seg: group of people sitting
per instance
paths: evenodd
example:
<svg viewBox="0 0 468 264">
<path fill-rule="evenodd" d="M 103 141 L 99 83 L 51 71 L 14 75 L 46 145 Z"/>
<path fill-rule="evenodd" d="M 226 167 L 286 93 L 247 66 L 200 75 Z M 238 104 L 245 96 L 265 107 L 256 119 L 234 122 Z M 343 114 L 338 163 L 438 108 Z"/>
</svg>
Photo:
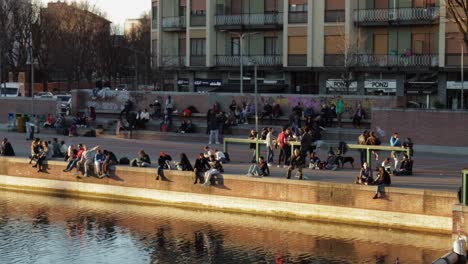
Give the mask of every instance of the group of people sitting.
<svg viewBox="0 0 468 264">
<path fill-rule="evenodd" d="M 74 174 L 77 178 L 81 178 L 80 173 L 82 171 L 82 176 L 86 177 L 90 176 L 92 171 L 94 171 L 94 174 L 99 178 L 109 177 L 110 173 L 109 167 L 119 163 L 114 153 L 108 150 L 103 150 L 100 146 L 96 146 L 92 148 L 88 148 L 87 146 L 82 144 L 78 144 L 75 148 L 72 144 L 68 147 L 65 159 L 68 163 L 66 167 L 63 171 L 65 172 L 69 172 L 76 168 L 76 170 Z"/>
</svg>

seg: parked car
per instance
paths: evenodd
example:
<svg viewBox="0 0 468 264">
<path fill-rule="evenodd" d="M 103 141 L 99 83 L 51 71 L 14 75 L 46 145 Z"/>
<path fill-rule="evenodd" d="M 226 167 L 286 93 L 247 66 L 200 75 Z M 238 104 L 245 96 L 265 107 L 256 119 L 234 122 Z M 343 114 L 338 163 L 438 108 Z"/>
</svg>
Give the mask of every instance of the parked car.
<svg viewBox="0 0 468 264">
<path fill-rule="evenodd" d="M 34 98 L 44 98 L 53 99 L 54 97 L 53 93 L 49 92 L 41 92 L 37 93 L 35 96 L 34 94 Z"/>
<path fill-rule="evenodd" d="M 121 84 L 117 85 L 117 86 L 115 90 L 118 91 L 127 91 L 128 89 L 128 88 L 127 84 Z"/>
<path fill-rule="evenodd" d="M 62 94 L 55 96 L 58 98 L 56 99 L 60 101 L 60 112 L 61 114 L 70 115 L 71 111 L 71 98 L 72 98 L 70 94 Z"/>
<path fill-rule="evenodd" d="M 13 97 L 24 96 L 25 89 L 23 83 L 15 83 L 10 82 L 6 83 L 1 83 L 0 86 L 0 96 L 5 97 Z"/>
</svg>

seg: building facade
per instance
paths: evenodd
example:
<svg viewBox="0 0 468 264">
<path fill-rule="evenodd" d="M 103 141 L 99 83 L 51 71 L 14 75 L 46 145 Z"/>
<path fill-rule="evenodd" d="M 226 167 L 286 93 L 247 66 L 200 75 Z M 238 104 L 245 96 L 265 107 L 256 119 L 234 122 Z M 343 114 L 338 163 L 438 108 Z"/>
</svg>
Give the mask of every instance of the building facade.
<svg viewBox="0 0 468 264">
<path fill-rule="evenodd" d="M 165 89 L 181 91 L 195 91 L 212 90 L 238 93 L 242 79 L 244 92 L 252 92 L 254 85 L 254 65 L 258 67 L 257 84 L 261 92 L 316 94 L 383 94 L 405 96 L 419 103 L 432 105 L 436 100 L 456 109 L 460 101 L 461 76 L 460 72 L 462 43 L 458 28 L 446 18 L 445 0 L 152 0 L 152 31 L 153 67 L 166 71 L 164 85 Z M 241 63 L 243 68 L 242 78 L 240 73 Z"/>
</svg>

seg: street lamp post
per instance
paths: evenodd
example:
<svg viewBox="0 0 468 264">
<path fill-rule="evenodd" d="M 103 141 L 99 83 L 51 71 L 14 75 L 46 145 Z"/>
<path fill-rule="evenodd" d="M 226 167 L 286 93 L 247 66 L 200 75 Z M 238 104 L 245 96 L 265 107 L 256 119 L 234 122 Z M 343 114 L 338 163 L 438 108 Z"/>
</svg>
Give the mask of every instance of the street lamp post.
<svg viewBox="0 0 468 264">
<path fill-rule="evenodd" d="M 254 65 L 254 76 L 255 98 L 255 131 L 257 132 L 257 136 L 259 131 L 258 128 L 258 91 L 257 74 L 257 70 L 258 66 L 256 62 Z"/>
<path fill-rule="evenodd" d="M 462 41 L 460 44 L 461 46 L 461 110 L 464 110 L 464 49 Z"/>
</svg>

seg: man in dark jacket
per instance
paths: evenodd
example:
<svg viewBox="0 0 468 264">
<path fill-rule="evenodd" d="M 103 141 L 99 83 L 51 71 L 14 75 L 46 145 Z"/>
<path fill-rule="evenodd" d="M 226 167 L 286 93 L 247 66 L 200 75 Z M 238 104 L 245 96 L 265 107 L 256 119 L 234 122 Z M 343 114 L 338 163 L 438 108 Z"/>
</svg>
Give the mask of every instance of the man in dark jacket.
<svg viewBox="0 0 468 264">
<path fill-rule="evenodd" d="M 15 153 L 11 144 L 6 137 L 5 137 L 0 146 L 0 154 L 3 156 L 15 156 Z"/>
<path fill-rule="evenodd" d="M 303 174 L 302 169 L 304 168 L 305 164 L 305 156 L 303 156 L 301 155 L 301 151 L 298 149 L 297 148 L 294 152 L 294 154 L 291 159 L 291 162 L 288 168 L 287 175 L 287 179 L 290 179 L 291 177 L 291 172 L 295 169 L 297 170 L 299 178 L 301 181 L 303 178 Z"/>
<path fill-rule="evenodd" d="M 305 127 L 303 131 L 303 133 L 301 137 L 301 154 L 304 158 L 307 154 L 307 152 L 312 153 L 313 151 L 312 147 L 313 139 L 311 134 L 310 133 L 310 129 L 307 127 Z"/>
<path fill-rule="evenodd" d="M 205 171 L 207 171 L 210 167 L 210 166 L 207 159 L 204 155 L 204 153 L 200 153 L 198 157 L 195 162 L 194 168 L 194 172 L 195 178 L 194 184 L 197 184 L 199 179 L 200 179 L 200 183 L 202 183 L 203 176 Z"/>
<path fill-rule="evenodd" d="M 160 152 L 160 155 L 158 161 L 158 173 L 156 179 L 157 180 L 159 180 L 161 176 L 162 178 L 163 176 L 163 170 L 166 169 L 171 169 L 170 163 L 168 162 L 172 161 L 172 157 L 166 153 L 164 152 Z"/>
</svg>

